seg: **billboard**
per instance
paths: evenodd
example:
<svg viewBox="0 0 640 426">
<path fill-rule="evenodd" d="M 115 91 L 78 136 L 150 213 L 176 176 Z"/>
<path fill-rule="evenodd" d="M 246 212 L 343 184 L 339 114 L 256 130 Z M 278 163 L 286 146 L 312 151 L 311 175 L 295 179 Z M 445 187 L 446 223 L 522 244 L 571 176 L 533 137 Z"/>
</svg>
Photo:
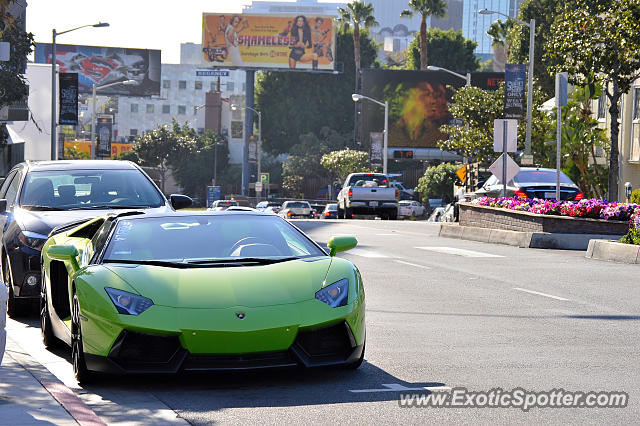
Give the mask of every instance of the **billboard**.
<svg viewBox="0 0 640 426">
<path fill-rule="evenodd" d="M 160 95 L 161 61 L 161 50 L 134 49 L 77 45 L 66 45 L 56 44 L 56 62 L 61 73 L 78 73 L 78 87 L 80 93 L 91 94 L 93 84 L 99 86 L 120 81 L 133 80 L 139 84 L 133 85 L 117 85 L 101 90 L 99 94 L 106 95 L 143 96 Z M 35 63 L 51 64 L 52 44 L 36 43 L 35 54 Z"/>
<path fill-rule="evenodd" d="M 91 157 L 91 145 L 90 141 L 85 141 L 78 140 L 74 141 L 64 141 L 64 149 L 75 149 L 78 153 L 83 154 L 87 159 Z M 134 144 L 120 143 L 111 143 L 111 151 L 110 155 L 105 156 L 105 158 L 114 159 L 124 152 L 130 151 Z"/>
<path fill-rule="evenodd" d="M 208 65 L 229 68 L 280 68 L 333 70 L 335 66 L 336 31 L 333 17 L 328 15 L 249 15 L 204 13 L 202 34 L 203 62 Z"/>
<path fill-rule="evenodd" d="M 78 73 L 59 73 L 59 125 L 78 125 Z"/>
<path fill-rule="evenodd" d="M 453 88 L 464 87 L 464 80 L 448 73 L 440 71 L 413 71 L 374 69 L 362 69 L 362 94 L 380 101 L 389 101 L 389 127 L 388 146 L 396 148 L 438 148 L 437 141 L 446 138 L 439 130 L 441 125 L 450 123 L 454 124 L 448 110 L 448 105 L 454 92 Z M 361 124 L 366 146 L 371 146 L 370 135 L 376 132 L 382 132 L 384 125 L 384 108 L 365 100 L 362 106 L 362 119 Z M 504 73 L 493 73 L 480 72 L 472 74 L 471 85 L 488 90 L 495 90 L 504 79 Z"/>
</svg>

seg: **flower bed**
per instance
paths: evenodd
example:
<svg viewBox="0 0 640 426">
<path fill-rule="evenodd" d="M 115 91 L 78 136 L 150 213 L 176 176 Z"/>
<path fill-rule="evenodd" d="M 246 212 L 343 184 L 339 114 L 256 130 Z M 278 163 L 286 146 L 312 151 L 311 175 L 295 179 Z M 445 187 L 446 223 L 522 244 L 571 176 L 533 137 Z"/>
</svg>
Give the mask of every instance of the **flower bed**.
<svg viewBox="0 0 640 426">
<path fill-rule="evenodd" d="M 602 200 L 592 199 L 576 201 L 560 201 L 536 199 L 527 199 L 516 197 L 497 198 L 483 197 L 472 201 L 473 205 L 531 213 L 536 215 L 561 216 L 577 218 L 598 219 L 618 224 L 623 221 L 629 224 L 628 233 L 620 242 L 640 244 L 640 205 L 627 203 L 609 202 Z"/>
</svg>

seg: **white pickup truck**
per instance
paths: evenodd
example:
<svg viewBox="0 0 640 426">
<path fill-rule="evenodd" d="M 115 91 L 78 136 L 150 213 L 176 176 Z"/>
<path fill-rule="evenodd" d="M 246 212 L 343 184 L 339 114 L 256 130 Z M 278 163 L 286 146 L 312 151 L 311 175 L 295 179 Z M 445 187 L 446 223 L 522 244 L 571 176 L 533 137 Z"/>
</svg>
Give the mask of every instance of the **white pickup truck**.
<svg viewBox="0 0 640 426">
<path fill-rule="evenodd" d="M 352 219 L 352 215 L 374 215 L 379 216 L 383 219 L 388 219 L 395 220 L 397 217 L 397 209 L 399 194 L 398 189 L 390 185 L 389 181 L 386 175 L 377 173 L 352 173 L 347 177 L 343 186 L 338 196 L 338 218 Z"/>
</svg>

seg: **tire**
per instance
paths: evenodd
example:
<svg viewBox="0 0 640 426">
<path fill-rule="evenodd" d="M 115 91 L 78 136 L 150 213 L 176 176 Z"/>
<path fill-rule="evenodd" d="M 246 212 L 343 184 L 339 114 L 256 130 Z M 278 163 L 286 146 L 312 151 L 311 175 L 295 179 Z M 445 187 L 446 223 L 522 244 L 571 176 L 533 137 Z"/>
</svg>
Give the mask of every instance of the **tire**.
<svg viewBox="0 0 640 426">
<path fill-rule="evenodd" d="M 41 335 L 43 343 L 46 348 L 52 348 L 58 346 L 59 340 L 55 336 L 53 332 L 52 326 L 47 300 L 47 296 L 46 289 L 43 282 L 41 288 L 40 307 L 40 317 Z M 43 280 L 44 282 L 44 270 L 43 272 Z"/>
<path fill-rule="evenodd" d="M 364 343 L 363 345 L 363 349 L 361 355 L 358 360 L 352 363 L 345 366 L 346 369 L 355 370 L 359 368 L 363 362 L 364 361 L 364 357 L 366 345 Z"/>
<path fill-rule="evenodd" d="M 14 294 L 13 287 L 13 283 L 12 276 L 10 268 L 8 256 L 3 252 L 2 261 L 2 275 L 6 286 L 8 287 L 9 295 L 7 303 L 7 313 L 9 317 L 13 318 L 17 318 L 23 316 L 26 312 L 27 304 L 22 300 L 16 298 Z"/>
<path fill-rule="evenodd" d="M 388 214 L 389 220 L 397 220 L 397 211 L 393 211 Z"/>
<path fill-rule="evenodd" d="M 344 219 L 344 211 L 338 207 L 337 214 L 337 219 Z"/>
<path fill-rule="evenodd" d="M 345 218 L 346 219 L 352 219 L 352 210 L 349 208 L 345 208 L 344 212 Z"/>
<path fill-rule="evenodd" d="M 76 292 L 74 292 L 72 306 L 72 325 L 71 329 L 72 339 L 72 361 L 74 376 L 79 383 L 90 383 L 95 375 L 92 372 L 88 370 L 85 362 L 82 338 L 82 334 L 80 314 L 78 297 Z"/>
</svg>

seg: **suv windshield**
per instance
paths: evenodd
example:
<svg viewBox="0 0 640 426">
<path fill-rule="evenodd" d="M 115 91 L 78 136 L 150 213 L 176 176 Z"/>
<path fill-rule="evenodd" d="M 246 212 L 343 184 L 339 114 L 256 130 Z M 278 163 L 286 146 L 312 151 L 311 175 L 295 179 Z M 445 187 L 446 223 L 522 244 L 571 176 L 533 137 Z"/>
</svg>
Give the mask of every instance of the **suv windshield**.
<svg viewBox="0 0 640 426">
<path fill-rule="evenodd" d="M 204 263 L 221 259 L 259 258 L 270 259 L 316 256 L 326 255 L 318 247 L 299 231 L 277 216 L 262 216 L 246 214 L 240 214 L 231 216 L 211 215 L 201 215 L 158 217 L 146 217 L 140 216 L 119 220 L 104 257 L 104 261 L 166 261 L 188 263 Z"/>
<path fill-rule="evenodd" d="M 135 208 L 158 207 L 163 206 L 165 202 L 162 196 L 148 178 L 139 171 L 131 170 L 74 170 L 52 171 L 32 171 L 27 174 L 21 193 L 20 204 L 22 208 L 31 209 L 43 209 L 47 208 L 59 210 L 105 208 Z"/>
</svg>

